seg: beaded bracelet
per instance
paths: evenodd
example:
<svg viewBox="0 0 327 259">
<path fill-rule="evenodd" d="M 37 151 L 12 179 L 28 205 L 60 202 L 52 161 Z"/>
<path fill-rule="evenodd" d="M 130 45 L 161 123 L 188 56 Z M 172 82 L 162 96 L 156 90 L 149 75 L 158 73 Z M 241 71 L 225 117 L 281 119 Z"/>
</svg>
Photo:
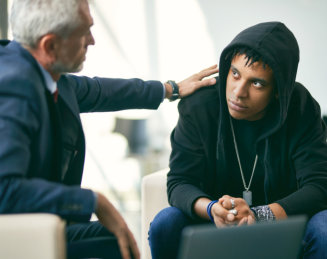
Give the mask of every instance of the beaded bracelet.
<svg viewBox="0 0 327 259">
<path fill-rule="evenodd" d="M 275 220 L 275 216 L 272 211 L 268 205 L 266 205 L 262 206 L 252 207 L 251 209 L 255 215 L 257 221 L 273 221 Z"/>
<path fill-rule="evenodd" d="M 218 202 L 218 200 L 214 200 L 210 202 L 207 206 L 207 213 L 211 221 L 214 222 L 214 220 L 211 213 L 211 209 L 214 204 Z"/>
</svg>

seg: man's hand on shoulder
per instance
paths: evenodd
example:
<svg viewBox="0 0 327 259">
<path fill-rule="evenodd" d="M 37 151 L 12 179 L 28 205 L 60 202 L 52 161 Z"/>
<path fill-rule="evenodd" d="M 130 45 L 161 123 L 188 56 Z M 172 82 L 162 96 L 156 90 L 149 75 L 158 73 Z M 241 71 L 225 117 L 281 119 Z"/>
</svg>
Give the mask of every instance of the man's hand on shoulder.
<svg viewBox="0 0 327 259">
<path fill-rule="evenodd" d="M 201 71 L 189 77 L 178 83 L 177 82 L 179 97 L 181 98 L 185 97 L 193 93 L 197 90 L 203 87 L 208 86 L 214 85 L 216 83 L 216 79 L 215 78 L 211 78 L 205 79 L 203 78 L 216 74 L 219 70 L 217 66 L 218 65 L 214 65 Z M 169 99 L 172 97 L 173 92 L 173 88 L 171 84 L 167 82 L 163 85 L 165 85 L 166 91 L 166 95 L 165 97 Z"/>
</svg>

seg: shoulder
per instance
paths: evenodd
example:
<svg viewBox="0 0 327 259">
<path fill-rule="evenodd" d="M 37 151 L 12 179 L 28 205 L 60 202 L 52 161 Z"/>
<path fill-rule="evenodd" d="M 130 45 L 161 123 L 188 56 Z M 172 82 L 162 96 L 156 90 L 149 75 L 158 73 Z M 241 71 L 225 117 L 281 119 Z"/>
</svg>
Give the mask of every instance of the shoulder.
<svg viewBox="0 0 327 259">
<path fill-rule="evenodd" d="M 311 117 L 315 114 L 321 116 L 320 113 L 321 113 L 319 104 L 318 103 L 306 88 L 300 83 L 296 82 L 295 87 L 293 91 L 291 99 L 290 98 L 289 112 L 295 114 L 302 117 L 305 116 Z"/>
<path fill-rule="evenodd" d="M 312 96 L 308 90 L 300 83 L 296 83 L 296 85 L 291 98 L 289 106 L 287 119 L 286 124 L 291 136 L 294 138 L 305 135 L 310 135 L 312 131 L 321 132 L 322 119 L 320 107 L 318 103 Z"/>
<path fill-rule="evenodd" d="M 204 87 L 200 89 L 193 94 L 189 96 L 184 98 L 179 102 L 178 109 L 181 115 L 182 114 L 186 114 L 190 113 L 195 114 L 200 114 L 207 111 L 213 111 L 218 109 L 219 105 L 219 96 L 218 91 L 219 83 L 216 83 L 215 85 L 207 87 Z"/>
<path fill-rule="evenodd" d="M 38 98 L 40 95 L 40 91 L 44 91 L 43 79 L 40 71 L 36 62 L 23 56 L 19 53 L 15 52 L 11 50 L 6 51 L 2 50 L 0 53 L 0 94 L 4 96 L 11 96 L 16 98 L 30 100 L 31 105 L 34 106 L 35 104 L 35 98 Z"/>
<path fill-rule="evenodd" d="M 96 79 L 83 76 L 78 76 L 70 74 L 65 74 L 60 77 L 60 78 L 57 84 L 59 91 L 63 95 L 64 93 L 67 97 L 72 98 L 83 99 L 87 97 L 88 96 L 93 96 L 93 94 L 98 95 L 99 91 L 99 83 Z"/>
</svg>

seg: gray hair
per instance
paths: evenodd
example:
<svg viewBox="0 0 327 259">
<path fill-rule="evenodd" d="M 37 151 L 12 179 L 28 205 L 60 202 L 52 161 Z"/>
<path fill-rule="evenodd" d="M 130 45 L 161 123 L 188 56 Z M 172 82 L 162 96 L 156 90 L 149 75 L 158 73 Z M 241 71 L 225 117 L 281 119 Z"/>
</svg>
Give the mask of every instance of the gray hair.
<svg viewBox="0 0 327 259">
<path fill-rule="evenodd" d="M 15 40 L 23 45 L 33 48 L 36 46 L 40 38 L 46 34 L 53 33 L 66 39 L 71 33 L 80 23 L 79 7 L 81 0 L 14 0 L 12 6 L 10 19 L 11 27 L 14 39 Z"/>
</svg>

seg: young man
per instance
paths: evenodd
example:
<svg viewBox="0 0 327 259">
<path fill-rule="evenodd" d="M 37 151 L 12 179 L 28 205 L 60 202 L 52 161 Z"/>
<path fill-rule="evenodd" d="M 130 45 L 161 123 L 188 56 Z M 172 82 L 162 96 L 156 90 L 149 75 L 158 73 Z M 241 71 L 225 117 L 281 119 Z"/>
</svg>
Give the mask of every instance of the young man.
<svg viewBox="0 0 327 259">
<path fill-rule="evenodd" d="M 167 184 L 169 201 L 172 207 L 163 210 L 154 218 L 148 235 L 153 258 L 176 258 L 181 231 L 187 225 L 212 221 L 218 227 L 233 225 L 253 224 L 257 221 L 279 220 L 292 215 L 305 214 L 312 218 L 308 224 L 303 254 L 305 258 L 327 258 L 326 240 L 327 218 L 327 160 L 326 127 L 321 118 L 320 107 L 303 85 L 295 81 L 299 58 L 299 49 L 295 37 L 284 24 L 277 22 L 269 22 L 256 25 L 241 32 L 224 50 L 220 58 L 220 74 L 216 85 L 198 92 L 179 103 L 179 121 L 171 136 L 172 150 Z"/>
<path fill-rule="evenodd" d="M 68 224 L 67 231 L 68 253 L 69 258 L 136 258 L 140 257 L 134 237 L 121 216 L 111 203 L 101 194 L 80 187 L 83 170 L 85 150 L 85 141 L 79 113 L 141 108 L 156 109 L 165 97 L 174 99 L 179 96 L 185 96 L 202 86 L 215 83 L 215 79 L 200 80 L 218 70 L 213 66 L 179 83 L 163 84 L 157 81 L 143 81 L 139 79 L 121 79 L 89 78 L 66 75 L 67 72 L 76 72 L 82 69 L 88 46 L 95 43 L 90 30 L 93 23 L 87 0 L 14 0 L 11 15 L 11 25 L 15 41 L 0 41 L 0 48 L 0 207 L 0 213 L 27 213 L 40 212 L 57 214 L 69 222 L 75 222 L 80 224 Z M 91 214 L 95 212 L 100 222 L 90 222 Z"/>
</svg>

